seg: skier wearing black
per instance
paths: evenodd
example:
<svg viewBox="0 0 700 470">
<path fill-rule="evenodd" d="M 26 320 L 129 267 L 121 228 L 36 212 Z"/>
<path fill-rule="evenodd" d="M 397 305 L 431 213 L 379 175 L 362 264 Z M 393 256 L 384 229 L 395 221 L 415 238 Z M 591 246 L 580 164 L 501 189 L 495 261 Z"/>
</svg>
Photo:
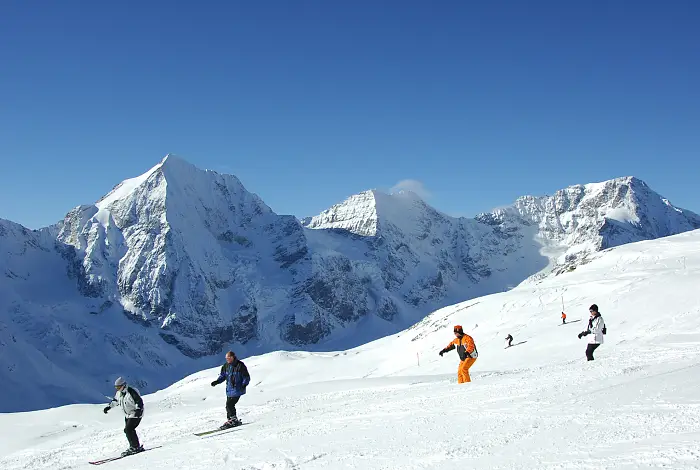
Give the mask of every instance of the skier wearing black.
<svg viewBox="0 0 700 470">
<path fill-rule="evenodd" d="M 511 347 L 512 345 L 513 339 L 512 335 L 508 334 L 508 336 L 504 339 L 508 342 L 507 347 Z"/>
<path fill-rule="evenodd" d="M 598 310 L 598 306 L 594 304 L 589 308 L 590 316 L 587 330 L 584 331 L 578 334 L 578 338 L 580 339 L 584 336 L 592 335 L 586 350 L 586 356 L 588 361 L 594 361 L 593 353 L 604 341 L 604 336 L 606 333 L 605 323 L 601 315 Z"/>
<path fill-rule="evenodd" d="M 226 381 L 226 391 L 227 399 L 226 404 L 227 420 L 219 429 L 225 429 L 242 424 L 236 415 L 236 410 L 235 406 L 242 395 L 246 394 L 246 388 L 250 381 L 250 376 L 246 366 L 243 362 L 239 360 L 233 352 L 229 351 L 226 355 L 226 362 L 221 368 L 219 376 L 215 381 L 211 382 L 212 387 Z"/>
<path fill-rule="evenodd" d="M 122 452 L 122 456 L 126 456 L 144 451 L 143 447 L 141 446 L 135 429 L 140 424 L 143 414 L 144 408 L 144 404 L 139 392 L 136 388 L 129 386 L 123 378 L 119 377 L 115 382 L 116 393 L 109 405 L 104 408 L 103 412 L 107 414 L 112 407 L 120 406 L 125 414 L 125 426 L 124 430 L 130 446 L 126 451 Z"/>
</svg>

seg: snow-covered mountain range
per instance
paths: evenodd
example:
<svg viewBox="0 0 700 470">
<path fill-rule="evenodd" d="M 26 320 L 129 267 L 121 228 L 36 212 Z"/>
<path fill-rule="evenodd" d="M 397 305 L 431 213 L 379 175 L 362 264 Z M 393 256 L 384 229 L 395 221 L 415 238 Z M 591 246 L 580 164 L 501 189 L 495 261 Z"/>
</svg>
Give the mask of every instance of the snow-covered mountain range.
<svg viewBox="0 0 700 470">
<path fill-rule="evenodd" d="M 410 326 L 438 308 L 473 297 L 506 290 L 526 280 L 572 270 L 597 251 L 630 242 L 661 237 L 700 228 L 700 216 L 675 207 L 637 179 L 631 177 L 563 189 L 553 196 L 520 198 L 512 205 L 471 219 L 446 217 L 409 191 L 390 195 L 377 191 L 362 192 L 312 218 L 302 219 L 274 213 L 259 197 L 247 191 L 236 177 L 198 169 L 174 155 L 140 176 L 121 183 L 95 204 L 76 207 L 59 224 L 33 232 L 9 221 L 0 221 L 0 375 L 11 388 L 0 392 L 0 411 L 20 410 L 101 398 L 106 378 L 128 368 L 146 391 L 161 387 L 186 374 L 220 360 L 219 353 L 231 348 L 244 355 L 282 349 L 335 350 L 358 345 Z M 80 391 L 72 385 L 79 377 Z"/>
</svg>

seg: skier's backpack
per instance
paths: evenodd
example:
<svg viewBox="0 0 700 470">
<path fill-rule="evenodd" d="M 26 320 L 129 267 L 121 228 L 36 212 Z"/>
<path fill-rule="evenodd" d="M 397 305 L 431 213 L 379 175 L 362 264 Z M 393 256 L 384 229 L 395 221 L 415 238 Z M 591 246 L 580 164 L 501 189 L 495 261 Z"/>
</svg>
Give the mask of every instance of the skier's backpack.
<svg viewBox="0 0 700 470">
<path fill-rule="evenodd" d="M 607 334 L 607 329 L 605 324 L 602 329 L 602 334 L 605 335 Z"/>
</svg>

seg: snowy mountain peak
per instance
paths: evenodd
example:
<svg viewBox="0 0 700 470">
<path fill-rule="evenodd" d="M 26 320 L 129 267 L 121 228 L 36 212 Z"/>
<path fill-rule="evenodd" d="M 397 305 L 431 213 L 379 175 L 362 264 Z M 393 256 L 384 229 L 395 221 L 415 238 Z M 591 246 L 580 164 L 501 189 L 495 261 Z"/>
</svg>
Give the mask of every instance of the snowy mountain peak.
<svg viewBox="0 0 700 470">
<path fill-rule="evenodd" d="M 247 191 L 236 177 L 199 169 L 180 158 L 169 154 L 158 164 L 140 176 L 123 181 L 94 206 L 80 206 L 69 213 L 60 225 L 58 240 L 76 249 L 82 261 L 80 268 L 91 293 L 107 299 L 140 321 L 154 321 L 162 327 L 176 327 L 179 332 L 194 335 L 194 330 L 201 331 L 202 321 L 197 314 L 211 315 L 217 309 L 212 303 L 217 286 L 231 286 L 235 270 L 230 268 L 225 251 L 234 246 L 250 247 L 276 216 L 257 196 Z M 195 355 L 194 349 L 202 350 L 202 339 L 197 339 L 190 345 L 180 345 L 182 351 Z M 216 324 L 227 323 L 216 313 Z M 201 284 L 209 284 L 210 291 Z"/>
<path fill-rule="evenodd" d="M 352 196 L 313 217 L 303 219 L 304 226 L 313 229 L 341 229 L 360 236 L 377 236 L 383 230 L 391 226 L 399 227 L 403 229 L 412 230 L 412 225 L 427 212 L 432 214 L 437 212 L 412 191 L 404 190 L 389 194 L 376 190 L 368 190 Z"/>
<path fill-rule="evenodd" d="M 378 229 L 377 190 L 368 190 L 351 196 L 342 202 L 333 206 L 314 217 L 304 219 L 303 223 L 306 227 L 314 229 L 339 229 L 346 230 L 351 233 L 363 236 L 376 236 Z"/>
<path fill-rule="evenodd" d="M 538 227 L 540 238 L 547 246 L 558 245 L 560 254 L 556 262 L 564 264 L 580 259 L 589 253 L 627 243 L 666 236 L 700 228 L 700 216 L 689 211 L 678 208 L 655 192 L 642 180 L 632 175 L 596 183 L 572 186 L 557 191 L 551 196 L 524 196 L 517 199 L 513 205 L 496 210 L 488 214 L 478 214 L 477 220 L 493 223 L 518 222 Z"/>
<path fill-rule="evenodd" d="M 229 209 L 245 200 L 244 204 L 249 202 L 263 212 L 272 212 L 258 197 L 248 192 L 235 176 L 222 174 L 209 170 L 200 169 L 174 154 L 168 154 L 156 165 L 141 175 L 123 181 L 113 188 L 110 192 L 94 204 L 98 211 L 93 216 L 107 226 L 113 211 L 119 214 L 121 222 L 126 223 L 124 217 L 131 211 L 138 211 L 149 205 L 148 216 L 152 217 L 156 214 L 163 215 L 166 209 L 172 209 L 172 215 L 184 215 L 183 206 L 188 206 L 196 212 L 202 209 L 192 202 L 192 197 L 198 202 L 218 205 L 214 200 L 218 196 L 224 196 Z"/>
</svg>

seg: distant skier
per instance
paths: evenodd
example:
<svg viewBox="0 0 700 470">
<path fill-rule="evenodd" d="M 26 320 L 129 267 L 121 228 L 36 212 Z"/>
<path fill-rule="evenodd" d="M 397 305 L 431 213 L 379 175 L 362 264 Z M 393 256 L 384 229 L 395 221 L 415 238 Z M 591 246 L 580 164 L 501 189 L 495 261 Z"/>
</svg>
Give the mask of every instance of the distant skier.
<svg viewBox="0 0 700 470">
<path fill-rule="evenodd" d="M 226 362 L 221 368 L 219 376 L 215 381 L 211 382 L 211 386 L 213 387 L 220 383 L 226 381 L 226 393 L 227 397 L 226 406 L 227 420 L 219 429 L 225 429 L 240 425 L 241 421 L 237 418 L 235 406 L 242 395 L 246 394 L 246 388 L 250 381 L 250 376 L 246 366 L 243 362 L 239 360 L 233 352 L 229 351 L 226 355 Z"/>
<path fill-rule="evenodd" d="M 565 313 L 563 311 L 561 315 L 562 320 L 562 324 L 565 324 L 566 322 L 566 317 L 567 317 Z"/>
<path fill-rule="evenodd" d="M 107 414 L 110 409 L 117 406 L 121 407 L 125 414 L 125 426 L 124 430 L 130 446 L 126 451 L 122 452 L 121 456 L 127 456 L 144 451 L 144 448 L 140 445 L 138 437 L 135 430 L 140 423 L 143 415 L 144 408 L 144 404 L 139 392 L 136 388 L 129 386 L 123 378 L 119 377 L 115 382 L 116 393 L 109 405 L 104 408 L 103 412 Z"/>
<path fill-rule="evenodd" d="M 508 334 L 508 335 L 505 339 L 507 342 L 507 346 L 505 347 L 511 347 L 512 345 L 513 339 L 512 335 Z"/>
<path fill-rule="evenodd" d="M 604 321 L 598 310 L 598 306 L 594 304 L 589 307 L 590 316 L 587 329 L 577 335 L 580 340 L 583 336 L 594 335 L 589 339 L 589 343 L 586 350 L 586 356 L 588 361 L 594 361 L 593 353 L 604 341 L 604 336 L 606 333 L 606 329 Z"/>
<path fill-rule="evenodd" d="M 438 353 L 442 357 L 444 353 L 452 350 L 456 348 L 460 359 L 460 363 L 458 367 L 458 383 L 462 383 L 471 382 L 469 370 L 476 360 L 479 355 L 472 337 L 464 333 L 461 325 L 456 325 L 453 330 L 456 337 L 451 343 Z"/>
</svg>

